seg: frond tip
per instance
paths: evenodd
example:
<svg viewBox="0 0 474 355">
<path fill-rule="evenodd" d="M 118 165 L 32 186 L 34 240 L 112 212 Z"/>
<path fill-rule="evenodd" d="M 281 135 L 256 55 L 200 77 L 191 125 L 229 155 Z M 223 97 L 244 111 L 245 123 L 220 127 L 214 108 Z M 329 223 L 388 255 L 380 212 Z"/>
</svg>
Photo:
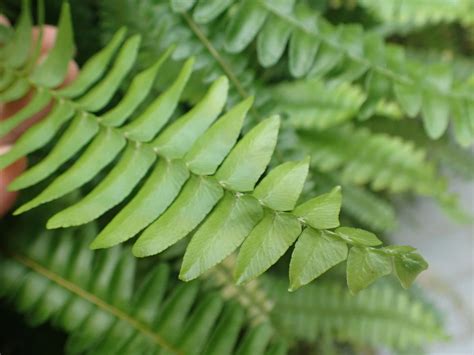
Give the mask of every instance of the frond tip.
<svg viewBox="0 0 474 355">
<path fill-rule="evenodd" d="M 241 246 L 234 276 L 239 283 L 255 278 L 273 265 L 296 243 L 290 267 L 292 290 L 307 283 L 348 257 L 348 285 L 355 292 L 375 281 L 372 270 L 380 277 L 392 271 L 391 260 L 400 260 L 395 269 L 404 286 L 410 284 L 416 275 L 427 267 L 424 260 L 412 250 L 377 248 L 357 231 L 338 232 L 342 196 L 339 186 L 327 193 L 297 205 L 309 169 L 309 160 L 281 164 L 263 177 L 275 149 L 280 123 L 279 116 L 272 116 L 262 121 L 239 139 L 244 119 L 252 104 L 252 99 L 244 100 L 222 114 L 227 99 L 228 79 L 223 76 L 214 81 L 202 99 L 181 117 L 171 120 L 192 70 L 193 59 L 188 59 L 173 83 L 158 97 L 153 97 L 143 111 L 139 106 L 150 94 L 153 82 L 172 50 L 167 51 L 148 68 L 136 75 L 122 99 L 116 106 L 109 108 L 112 97 L 134 65 L 140 41 L 140 36 L 125 37 L 120 30 L 105 48 L 87 62 L 76 81 L 67 89 L 54 89 L 55 83 L 32 80 L 39 69 L 19 70 L 6 64 L 2 70 L 13 75 L 12 84 L 3 91 L 2 101 L 7 102 L 22 95 L 16 89 L 18 83 L 25 83 L 39 95 L 45 92 L 48 99 L 33 103 L 4 122 L 14 121 L 11 130 L 27 115 L 41 110 L 43 103 L 51 98 L 53 108 L 45 119 L 28 130 L 8 152 L 0 157 L 0 169 L 57 139 L 56 143 L 47 157 L 22 174 L 9 188 L 18 189 L 32 186 L 52 175 L 64 164 L 78 154 L 77 160 L 38 195 L 17 210 L 16 215 L 66 195 L 87 183 L 116 160 L 113 166 L 90 192 L 78 202 L 55 214 L 47 223 L 48 228 L 78 226 L 95 220 L 130 196 L 130 201 L 119 211 L 91 244 L 94 249 L 107 248 L 126 241 L 141 233 L 132 249 L 134 256 L 143 257 L 162 252 L 195 231 L 184 256 L 180 277 L 188 282 L 219 263 Z M 58 40 L 50 56 L 61 52 L 71 44 Z M 64 6 L 59 31 L 69 31 Z M 364 270 L 356 281 L 351 275 L 362 265 Z M 408 258 L 416 264 L 400 262 Z M 64 134 L 58 133 L 65 126 Z"/>
</svg>

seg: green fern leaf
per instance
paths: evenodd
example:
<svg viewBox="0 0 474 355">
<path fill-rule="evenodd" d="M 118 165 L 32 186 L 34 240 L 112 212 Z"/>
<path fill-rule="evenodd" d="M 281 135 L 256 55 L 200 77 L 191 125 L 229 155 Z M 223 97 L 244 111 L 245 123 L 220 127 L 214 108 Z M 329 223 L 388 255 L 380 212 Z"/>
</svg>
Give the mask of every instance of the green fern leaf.
<svg viewBox="0 0 474 355">
<path fill-rule="evenodd" d="M 192 71 L 193 59 L 187 61 L 173 84 L 154 100 L 148 101 L 155 77 L 159 75 L 171 51 L 167 51 L 149 67 L 136 75 L 121 100 L 110 106 L 110 101 L 134 66 L 137 56 L 140 39 L 136 34 L 122 43 L 124 35 L 121 29 L 109 45 L 84 65 L 84 70 L 70 90 L 54 89 L 55 82 L 33 80 L 42 67 L 20 72 L 13 70 L 16 78 L 6 92 L 20 82 L 29 82 L 33 89 L 46 91 L 53 100 L 54 107 L 44 120 L 28 130 L 10 151 L 0 157 L 0 168 L 7 166 L 22 156 L 40 149 L 60 135 L 55 147 L 44 160 L 21 175 L 9 188 L 22 188 L 36 184 L 53 174 L 76 154 L 80 157 L 36 197 L 19 208 L 17 214 L 61 197 L 90 181 L 102 171 L 103 176 L 83 198 L 52 216 L 47 223 L 48 228 L 77 226 L 94 221 L 130 196 L 130 201 L 125 205 L 92 243 L 93 248 L 105 248 L 125 241 L 142 232 L 132 247 L 133 255 L 141 257 L 153 255 L 166 250 L 195 231 L 181 271 L 181 278 L 189 280 L 198 276 L 223 259 L 241 245 L 235 274 L 238 283 L 256 277 L 278 261 L 300 235 L 303 228 L 310 227 L 324 231 L 338 227 L 342 196 L 338 187 L 329 193 L 314 198 L 295 207 L 307 176 L 308 160 L 283 164 L 272 171 L 255 187 L 271 160 L 277 142 L 280 120 L 277 115 L 263 120 L 238 140 L 244 118 L 252 103 L 251 99 L 244 100 L 222 115 L 227 98 L 228 79 L 222 76 L 213 82 L 204 96 L 185 114 L 168 123 Z M 58 41 L 50 54 L 52 63 L 57 56 L 69 59 L 70 37 L 69 6 L 63 5 Z M 361 239 L 331 232 L 331 238 L 356 247 Z M 377 252 L 389 259 L 401 257 L 405 252 L 401 250 L 395 252 L 378 248 Z M 250 34 L 235 32 L 235 43 L 240 45 Z M 230 236 L 224 243 L 217 238 L 221 234 Z M 57 80 L 62 74 L 63 66 L 58 64 Z M 248 11 L 253 11 L 255 4 L 248 2 Z M 150 102 L 143 110 L 139 109 L 142 102 Z M 59 130 L 70 121 L 62 136 Z M 94 69 L 101 73 L 100 77 L 93 74 Z M 356 272 L 350 264 L 349 272 Z M 12 71 L 7 65 L 5 71 Z"/>
<path fill-rule="evenodd" d="M 288 63 L 290 72 L 294 77 L 327 75 L 330 71 L 334 82 L 339 83 L 356 80 L 367 74 L 367 78 L 377 78 L 378 87 L 383 89 L 383 95 L 393 96 L 392 89 L 397 93 L 395 97 L 411 116 L 418 115 L 420 106 L 427 133 L 434 139 L 438 138 L 446 131 L 448 124 L 448 115 L 458 111 L 457 107 L 464 107 L 472 105 L 473 96 L 463 88 L 465 82 L 451 83 L 453 76 L 448 65 L 442 64 L 429 67 L 426 75 L 421 76 L 416 73 L 426 72 L 422 63 L 412 59 L 407 59 L 402 48 L 385 44 L 381 38 L 371 33 L 365 33 L 359 25 L 332 26 L 309 8 L 299 4 L 295 5 L 293 0 L 272 1 L 260 0 L 258 1 L 235 1 L 235 5 L 229 13 L 231 18 L 224 41 L 224 49 L 231 53 L 241 53 L 255 38 L 257 42 L 257 53 L 262 65 L 275 64 L 283 54 L 284 45 L 288 40 Z M 213 38 L 207 39 L 198 25 L 190 23 L 189 15 L 184 11 L 177 11 L 183 14 L 191 28 L 208 48 L 212 47 L 211 55 L 218 59 L 219 64 L 228 72 L 228 67 L 222 60 L 213 45 Z M 460 144 L 467 145 L 472 143 L 474 136 L 458 133 L 457 138 Z M 279 43 L 273 39 L 268 33 L 279 27 Z M 375 102 L 373 95 L 379 95 L 379 90 L 375 90 L 368 86 L 369 99 Z M 470 120 L 469 115 L 462 115 L 458 118 L 465 123 Z M 264 45 L 266 40 L 271 41 L 268 46 Z M 261 53 L 266 50 L 273 53 Z"/>
</svg>

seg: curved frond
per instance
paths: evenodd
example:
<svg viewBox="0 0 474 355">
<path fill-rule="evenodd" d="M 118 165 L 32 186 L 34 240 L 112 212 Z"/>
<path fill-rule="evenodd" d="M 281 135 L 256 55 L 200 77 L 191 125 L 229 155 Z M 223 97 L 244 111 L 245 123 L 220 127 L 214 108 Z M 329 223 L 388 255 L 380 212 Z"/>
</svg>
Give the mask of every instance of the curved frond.
<svg viewBox="0 0 474 355">
<path fill-rule="evenodd" d="M 301 133 L 302 142 L 306 144 L 312 153 L 312 164 L 323 172 L 341 170 L 341 180 L 356 184 L 370 184 L 374 190 L 387 190 L 396 192 L 405 191 L 414 191 L 421 194 L 436 196 L 444 192 L 444 181 L 439 178 L 433 165 L 425 159 L 426 153 L 411 142 L 405 142 L 399 137 L 392 137 L 386 134 L 378 133 L 374 134 L 365 128 L 355 128 L 351 126 L 344 126 L 322 132 L 314 131 Z"/>
<path fill-rule="evenodd" d="M 394 97 L 410 117 L 421 113 L 427 134 L 434 139 L 440 137 L 447 129 L 449 115 L 455 116 L 454 123 L 456 127 L 469 125 L 473 120 L 472 115 L 468 112 L 474 103 L 473 91 L 465 87 L 465 83 L 453 83 L 453 74 L 450 69 L 449 65 L 439 64 L 428 67 L 417 61 L 406 58 L 405 53 L 401 47 L 388 45 L 376 34 L 365 32 L 360 25 L 350 25 L 334 26 L 309 9 L 299 4 L 295 6 L 294 0 L 271 1 L 261 0 L 236 1 L 230 12 L 232 12 L 225 39 L 225 49 L 230 53 L 240 53 L 255 39 L 257 43 L 257 55 L 262 66 L 270 66 L 278 62 L 288 45 L 288 60 L 290 73 L 297 78 L 305 75 L 320 76 L 329 73 L 340 81 L 351 81 L 365 76 L 367 92 L 379 95 L 381 89 L 383 94 Z M 474 139 L 474 132 L 464 130 L 463 134 L 457 133 L 458 141 L 464 145 L 470 145 Z"/>
<path fill-rule="evenodd" d="M 442 0 L 435 1 L 413 0 L 390 0 L 386 1 L 360 0 L 359 3 L 373 13 L 379 19 L 385 23 L 397 25 L 411 25 L 419 27 L 426 25 L 431 25 L 439 23 L 458 22 L 466 26 L 474 25 L 474 3 L 469 0 L 452 0 L 448 1 Z"/>
<path fill-rule="evenodd" d="M 395 350 L 404 351 L 423 348 L 427 343 L 447 339 L 436 313 L 428 306 L 409 294 L 399 291 L 390 284 L 377 285 L 354 296 L 350 294 L 337 283 L 328 281 L 310 285 L 294 293 L 287 293 L 283 292 L 286 286 L 283 280 L 271 277 L 264 277 L 262 283 L 267 293 L 275 302 L 274 310 L 284 310 L 284 312 L 274 312 L 275 321 L 296 337 L 310 341 L 314 341 L 320 337 L 327 336 L 337 341 L 348 342 L 355 344 L 371 344 L 377 346 L 383 345 Z"/>
<path fill-rule="evenodd" d="M 15 244 L 8 247 L 6 255 L 0 254 L 0 296 L 9 298 L 21 313 L 25 313 L 30 324 L 38 325 L 50 320 L 56 326 L 68 332 L 69 336 L 65 351 L 70 354 L 84 353 L 105 354 L 142 354 L 162 351 L 168 354 L 224 354 L 236 353 L 263 354 L 274 348 L 287 348 L 284 339 L 274 339 L 272 327 L 262 322 L 253 326 L 247 325 L 244 309 L 232 301 L 225 301 L 216 289 L 206 289 L 196 283 L 173 285 L 170 281 L 170 270 L 167 264 L 159 264 L 153 267 L 144 275 L 137 275 L 136 261 L 127 250 L 116 248 L 101 252 L 93 252 L 87 248 L 87 244 L 96 233 L 95 228 L 85 228 L 74 231 L 56 232 L 47 231 L 37 236 L 31 244 L 31 238 L 16 239 Z"/>
<path fill-rule="evenodd" d="M 125 40 L 124 31 L 119 31 L 104 49 L 87 62 L 75 82 L 65 89 L 54 89 L 49 77 L 40 76 L 38 67 L 30 71 L 4 66 L 4 70 L 13 74 L 13 82 L 3 93 L 13 91 L 18 98 L 17 83 L 27 83 L 27 90 L 46 91 L 52 99 L 52 110 L 45 119 L 28 130 L 5 155 L 0 156 L 0 169 L 56 140 L 49 155 L 16 179 L 9 187 L 16 190 L 35 185 L 53 174 L 76 155 L 77 159 L 52 181 L 41 193 L 18 209 L 17 214 L 59 198 L 77 189 L 99 176 L 92 190 L 79 201 L 52 216 L 47 223 L 48 228 L 78 226 L 95 220 L 129 198 L 126 203 L 92 242 L 91 248 L 106 248 L 126 241 L 139 235 L 132 248 L 134 256 L 142 257 L 159 254 L 194 232 L 185 254 L 180 276 L 185 281 L 194 279 L 240 248 L 234 277 L 240 283 L 257 277 L 273 265 L 295 244 L 290 274 L 298 280 L 290 286 L 296 288 L 311 281 L 336 264 L 359 252 L 369 258 L 381 254 L 385 261 L 413 259 L 418 267 L 408 271 L 409 277 L 394 269 L 405 286 L 428 265 L 411 250 L 378 248 L 374 249 L 372 244 L 355 240 L 337 232 L 342 197 L 340 188 L 297 205 L 308 172 L 309 160 L 283 163 L 264 176 L 276 145 L 280 123 L 278 115 L 263 120 L 239 139 L 244 119 L 252 104 L 251 98 L 242 101 L 223 113 L 227 99 L 228 79 L 223 76 L 214 81 L 200 101 L 180 117 L 171 119 L 189 78 L 194 59 L 188 59 L 173 83 L 157 97 L 148 97 L 150 103 L 139 109 L 149 95 L 154 81 L 171 50 L 134 77 L 122 99 L 112 106 L 111 99 L 134 66 L 141 38 L 136 35 Z M 312 255 L 300 252 L 310 240 L 308 234 L 320 241 L 311 247 L 317 254 L 327 249 L 337 251 L 322 264 Z M 68 5 L 64 5 L 58 32 L 71 33 Z M 355 292 L 374 281 L 370 272 L 354 283 L 348 280 L 351 290 Z M 50 55 L 54 57 L 70 45 L 58 40 Z M 37 113 L 43 106 L 36 103 L 22 109 Z M 300 265 L 313 265 L 302 280 Z M 18 116 L 28 117 L 20 111 L 5 121 L 13 120 L 19 125 Z M 58 65 L 55 81 L 63 78 L 62 65 Z M 357 263 L 348 263 L 348 276 L 358 267 Z M 1 100 L 8 102 L 14 99 L 6 95 Z M 382 267 L 382 276 L 392 271 Z"/>
</svg>

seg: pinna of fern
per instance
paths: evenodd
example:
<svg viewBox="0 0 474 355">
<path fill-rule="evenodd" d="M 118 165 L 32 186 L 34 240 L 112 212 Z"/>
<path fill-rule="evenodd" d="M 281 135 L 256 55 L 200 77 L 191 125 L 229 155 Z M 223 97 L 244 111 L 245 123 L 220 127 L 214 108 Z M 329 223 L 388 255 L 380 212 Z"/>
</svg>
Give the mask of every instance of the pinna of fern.
<svg viewBox="0 0 474 355">
<path fill-rule="evenodd" d="M 34 69 L 27 63 L 31 23 L 27 1 L 13 40 L 1 48 L 4 54 L 14 50 L 15 56 L 7 55 L 8 60 L 2 62 L 2 69 L 9 82 L 0 93 L 1 102 L 8 102 L 23 96 L 29 90 L 35 90 L 34 97 L 26 107 L 2 123 L 0 131 L 5 134 L 53 100 L 53 108 L 44 121 L 29 129 L 8 152 L 0 157 L 0 168 L 6 167 L 20 157 L 43 147 L 55 137 L 61 128 L 71 121 L 46 158 L 22 174 L 10 185 L 10 189 L 17 190 L 32 186 L 53 174 L 76 154 L 81 155 L 66 171 L 58 176 L 39 195 L 16 210 L 16 215 L 58 198 L 82 186 L 117 159 L 108 173 L 82 200 L 54 215 L 47 223 L 48 228 L 76 226 L 93 221 L 131 195 L 131 201 L 121 209 L 91 244 L 91 248 L 106 248 L 127 241 L 141 232 L 132 249 L 134 256 L 143 257 L 162 252 L 195 231 L 185 253 L 180 278 L 187 281 L 194 279 L 240 247 L 234 275 L 238 283 L 254 278 L 267 270 L 296 242 L 290 265 L 290 288 L 295 289 L 311 281 L 335 265 L 347 259 L 347 279 L 350 290 L 356 292 L 393 270 L 404 287 L 408 287 L 427 264 L 411 247 L 377 247 L 382 243 L 374 234 L 360 229 L 339 227 L 339 214 L 342 197 L 340 187 L 296 206 L 308 171 L 309 159 L 280 164 L 259 181 L 272 156 L 278 134 L 279 118 L 274 116 L 262 121 L 238 140 L 244 118 L 252 103 L 252 99 L 246 99 L 233 107 L 216 121 L 226 103 L 228 82 L 224 76 L 215 81 L 201 100 L 187 113 L 168 124 L 192 70 L 193 58 L 188 59 L 174 83 L 139 113 L 135 110 L 147 96 L 160 67 L 170 54 L 170 49 L 150 67 L 134 77 L 127 92 L 117 105 L 103 113 L 97 113 L 107 105 L 133 65 L 141 38 L 134 36 L 125 40 L 125 30 L 119 31 L 108 45 L 86 63 L 77 79 L 67 88 L 55 89 L 65 76 L 65 68 L 73 53 L 72 32 L 68 3 L 64 4 L 59 23 L 58 36 L 55 46 L 45 61 Z M 133 191 L 142 180 L 146 180 L 139 190 Z"/>
</svg>

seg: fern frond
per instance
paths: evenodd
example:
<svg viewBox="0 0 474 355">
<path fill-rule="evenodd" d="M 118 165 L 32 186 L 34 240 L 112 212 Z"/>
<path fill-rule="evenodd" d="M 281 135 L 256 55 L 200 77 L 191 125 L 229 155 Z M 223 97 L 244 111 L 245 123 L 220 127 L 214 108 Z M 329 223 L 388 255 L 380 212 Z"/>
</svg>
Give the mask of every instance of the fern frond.
<svg viewBox="0 0 474 355">
<path fill-rule="evenodd" d="M 72 232 L 68 231 L 60 233 L 47 231 L 33 239 L 25 238 L 8 247 L 5 255 L 0 254 L 0 296 L 10 298 L 21 313 L 25 313 L 30 323 L 36 326 L 49 320 L 70 334 L 66 346 L 66 353 L 122 354 L 153 353 L 161 350 L 168 354 L 221 354 L 240 353 L 263 354 L 274 348 L 286 347 L 283 339 L 276 340 L 269 325 L 264 323 L 251 327 L 246 324 L 244 310 L 233 301 L 225 301 L 216 290 L 206 290 L 197 283 L 170 285 L 170 270 L 166 264 L 159 264 L 138 278 L 136 268 L 136 261 L 127 250 L 116 248 L 101 252 L 88 251 L 87 244 L 95 234 L 94 228 L 84 228 Z M 239 337 L 245 331 L 244 340 Z"/>
<path fill-rule="evenodd" d="M 401 119 L 403 115 L 398 105 L 393 102 L 387 102 L 381 99 L 372 105 L 368 105 L 366 99 L 368 95 L 358 86 L 347 82 L 337 83 L 327 82 L 319 78 L 309 78 L 301 80 L 281 83 L 268 88 L 270 100 L 268 106 L 272 106 L 272 112 L 288 115 L 288 123 L 297 129 L 312 129 L 321 130 L 340 125 L 356 117 L 365 119 L 373 115 L 378 115 L 394 119 Z"/>
<path fill-rule="evenodd" d="M 369 183 L 374 190 L 387 190 L 395 192 L 408 191 L 414 191 L 421 194 L 436 196 L 444 191 L 444 181 L 437 176 L 434 166 L 424 158 L 426 154 L 423 150 L 418 149 L 410 142 L 404 142 L 400 137 L 391 137 L 383 133 L 373 134 L 367 129 L 344 126 L 321 132 L 314 131 L 301 133 L 302 142 L 308 146 L 312 154 L 312 164 L 322 171 L 326 172 L 341 169 L 342 180 L 360 185 Z"/>
<path fill-rule="evenodd" d="M 297 128 L 309 129 L 314 128 L 320 130 L 343 123 L 348 120 L 356 116 L 366 98 L 364 93 L 358 88 L 347 83 L 344 83 L 334 86 L 329 85 L 318 79 L 311 79 L 279 84 L 270 89 L 272 98 L 275 102 L 274 108 L 275 112 L 280 112 L 289 116 L 289 121 L 291 125 Z"/>
<path fill-rule="evenodd" d="M 192 70 L 193 58 L 187 61 L 173 84 L 142 111 L 135 112 L 150 91 L 154 80 L 170 51 L 166 53 L 151 66 L 135 76 L 122 100 L 104 113 L 98 114 L 109 102 L 132 67 L 137 55 L 140 39 L 135 35 L 124 42 L 124 31 L 119 31 L 107 46 L 87 62 L 75 82 L 63 89 L 53 89 L 65 76 L 64 64 L 69 62 L 72 32 L 68 8 L 65 4 L 61 15 L 58 40 L 48 59 L 32 71 L 13 69 L 7 65 L 4 70 L 13 73 L 13 82 L 4 92 L 3 100 L 7 102 L 33 88 L 37 97 L 46 93 L 53 101 L 53 109 L 44 120 L 28 130 L 6 154 L 0 156 L 0 169 L 9 165 L 20 157 L 43 147 L 57 136 L 61 127 L 71 122 L 47 157 L 18 177 L 9 187 L 17 190 L 36 184 L 52 174 L 75 155 L 80 154 L 78 160 L 36 197 L 19 208 L 15 213 L 21 213 L 65 195 L 88 182 L 115 159 L 116 163 L 104 178 L 80 201 L 54 215 L 47 223 L 48 228 L 77 226 L 95 220 L 131 195 L 131 199 L 110 222 L 91 244 L 92 248 L 105 248 L 127 241 L 142 232 L 133 247 L 134 256 L 143 257 L 160 253 L 195 231 L 184 256 L 180 277 L 188 281 L 196 278 L 240 247 L 235 273 L 238 284 L 254 278 L 273 266 L 296 241 L 290 272 L 293 289 L 305 284 L 348 257 L 348 280 L 351 290 L 355 292 L 374 281 L 373 269 L 355 280 L 352 267 L 358 267 L 359 258 L 383 258 L 379 277 L 392 272 L 392 259 L 400 261 L 401 269 L 394 269 L 405 287 L 428 265 L 413 250 L 374 248 L 382 242 L 356 237 L 358 230 L 345 233 L 330 230 L 339 226 L 339 213 L 342 199 L 339 187 L 295 207 L 303 188 L 310 160 L 282 163 L 259 181 L 269 164 L 277 139 L 280 118 L 273 116 L 261 122 L 238 141 L 245 116 L 252 103 L 250 98 L 236 105 L 216 121 L 226 103 L 228 82 L 224 76 L 213 83 L 201 101 L 185 114 L 168 124 Z M 27 106 L 5 122 L 15 122 L 11 128 L 44 106 L 33 99 Z M 330 252 L 334 249 L 336 253 L 322 264 L 306 251 Z M 418 267 L 409 271 L 410 277 L 401 272 L 405 258 L 413 259 Z M 143 179 L 145 184 L 132 193 Z M 107 67 L 114 56 L 115 60 L 107 72 Z M 311 268 L 300 267 L 311 263 Z M 18 31 L 31 31 L 20 27 Z"/>
<path fill-rule="evenodd" d="M 386 45 L 378 35 L 364 32 L 361 26 L 353 25 L 333 26 L 306 7 L 295 6 L 292 0 L 277 2 L 261 0 L 257 1 L 245 0 L 236 2 L 229 12 L 231 17 L 225 40 L 225 49 L 230 53 L 240 53 L 256 38 L 258 59 L 264 67 L 273 65 L 281 58 L 288 42 L 288 59 L 290 73 L 297 78 L 306 75 L 324 75 L 330 72 L 335 73 L 338 81 L 351 81 L 366 76 L 368 94 L 373 93 L 394 96 L 409 116 L 415 116 L 421 112 L 427 133 L 432 138 L 438 138 L 447 130 L 449 114 L 453 116 L 459 144 L 470 145 L 474 139 L 474 131 L 458 128 L 469 126 L 474 122 L 470 109 L 474 102 L 472 90 L 463 83 L 454 82 L 449 66 L 441 64 L 426 68 L 423 64 L 406 58 L 402 48 L 391 45 Z M 186 7 L 173 7 L 189 9 L 196 1 L 188 1 Z M 193 11 L 193 18 L 198 17 L 198 4 Z M 214 19 L 219 13 L 206 17 L 206 21 Z M 423 72 L 423 76 L 416 74 Z"/>
<path fill-rule="evenodd" d="M 373 132 L 384 133 L 394 136 L 402 137 L 404 140 L 412 142 L 429 153 L 431 160 L 435 161 L 437 165 L 462 178 L 468 180 L 474 180 L 474 154 L 469 150 L 464 149 L 455 144 L 450 137 L 446 137 L 437 141 L 433 141 L 424 135 L 423 130 L 419 123 L 415 121 L 406 122 L 402 126 L 397 122 L 385 119 L 373 120 L 367 123 L 368 128 Z"/>
<path fill-rule="evenodd" d="M 465 26 L 474 25 L 474 3 L 470 0 L 457 0 L 451 1 L 439 0 L 435 1 L 415 0 L 388 0 L 384 1 L 364 0 L 359 0 L 360 4 L 365 7 L 379 19 L 385 23 L 392 24 L 400 26 L 405 25 L 418 27 L 440 23 L 459 22 Z"/>
<path fill-rule="evenodd" d="M 325 335 L 333 339 L 354 344 L 371 344 L 375 346 L 385 346 L 398 351 L 425 347 L 428 343 L 446 339 L 446 335 L 435 312 L 413 296 L 395 289 L 391 284 L 376 285 L 370 289 L 361 292 L 354 297 L 338 284 L 334 282 L 326 281 L 310 285 L 294 293 L 281 292 L 286 288 L 283 280 L 273 277 L 263 277 L 262 283 L 267 293 L 275 301 L 274 310 L 282 309 L 286 311 L 274 313 L 275 320 L 289 332 L 300 339 L 314 341 L 320 337 Z"/>
<path fill-rule="evenodd" d="M 473 119 L 470 108 L 474 103 L 471 86 L 462 81 L 456 80 L 448 64 L 439 64 L 426 67 L 425 63 L 406 57 L 403 47 L 385 44 L 381 36 L 372 32 L 364 32 L 359 25 L 331 25 L 313 10 L 299 4 L 295 7 L 294 0 L 271 1 L 235 0 L 223 2 L 213 1 L 198 2 L 191 0 L 183 2 L 186 6 L 174 6 L 172 1 L 170 11 L 175 11 L 182 16 L 181 21 L 166 10 L 166 2 L 155 5 L 143 0 L 142 5 L 152 13 L 163 11 L 170 24 L 164 34 L 153 38 L 159 49 L 164 44 L 177 43 L 176 60 L 192 54 L 200 56 L 200 73 L 196 77 L 216 78 L 222 71 L 228 76 L 240 97 L 245 98 L 257 88 L 252 71 L 247 70 L 248 55 L 243 52 L 255 38 L 259 63 L 264 67 L 272 66 L 282 58 L 288 45 L 289 70 L 293 77 L 312 76 L 325 76 L 340 83 L 358 79 L 363 80 L 367 98 L 365 104 L 364 115 L 370 115 L 382 97 L 387 101 L 396 100 L 409 117 L 422 116 L 426 131 L 431 138 L 439 138 L 447 129 L 450 117 L 452 116 L 458 142 L 466 147 L 474 141 Z"/>
</svg>

